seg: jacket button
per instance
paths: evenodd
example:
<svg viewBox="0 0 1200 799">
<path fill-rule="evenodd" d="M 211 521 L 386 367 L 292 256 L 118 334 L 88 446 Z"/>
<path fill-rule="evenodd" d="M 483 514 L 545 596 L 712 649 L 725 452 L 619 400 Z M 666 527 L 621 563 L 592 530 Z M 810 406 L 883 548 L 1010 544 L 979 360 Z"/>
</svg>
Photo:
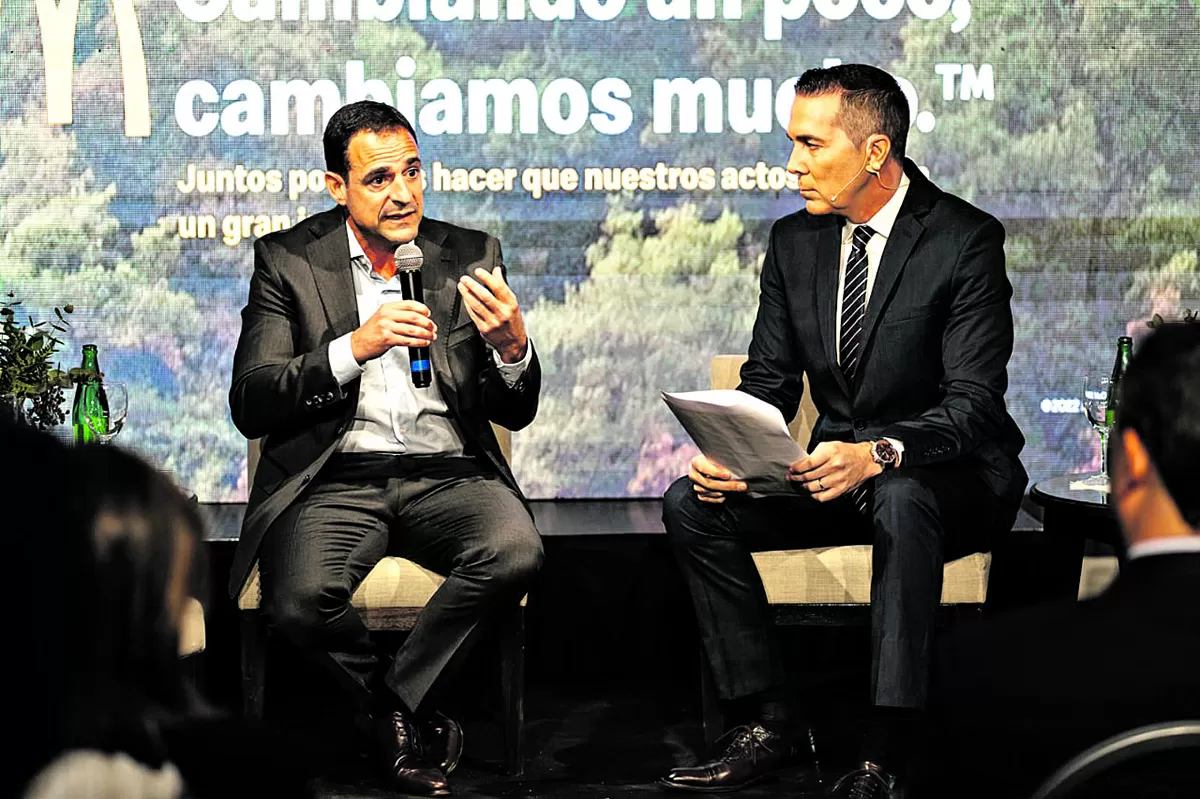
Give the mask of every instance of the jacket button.
<svg viewBox="0 0 1200 799">
<path fill-rule="evenodd" d="M 866 424 L 862 419 L 857 419 L 853 421 L 853 426 L 856 431 L 862 431 L 866 429 Z"/>
<path fill-rule="evenodd" d="M 305 405 L 311 407 L 313 404 L 313 399 L 311 398 L 306 398 L 304 402 L 305 402 Z"/>
<path fill-rule="evenodd" d="M 301 485 L 306 485 L 310 482 L 311 478 L 311 474 L 307 474 L 302 478 Z"/>
<path fill-rule="evenodd" d="M 325 400 L 328 401 L 333 401 L 334 399 L 334 394 L 331 392 L 327 392 L 325 396 Z"/>
</svg>

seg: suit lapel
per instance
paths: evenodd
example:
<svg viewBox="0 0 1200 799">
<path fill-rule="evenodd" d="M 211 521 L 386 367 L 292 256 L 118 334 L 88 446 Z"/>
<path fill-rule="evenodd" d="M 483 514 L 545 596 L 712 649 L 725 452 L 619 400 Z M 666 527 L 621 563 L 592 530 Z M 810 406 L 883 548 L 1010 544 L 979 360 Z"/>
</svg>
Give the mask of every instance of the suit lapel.
<svg viewBox="0 0 1200 799">
<path fill-rule="evenodd" d="M 923 230 L 924 226 L 911 214 L 907 214 L 902 211 L 895 223 L 889 236 L 877 270 L 864 320 L 863 335 L 863 352 L 868 353 L 874 332 L 883 314 L 884 309 Z M 861 374 L 863 370 L 861 365 L 857 373 Z"/>
<path fill-rule="evenodd" d="M 873 284 L 864 320 L 863 335 L 863 361 L 858 368 L 856 376 L 860 382 L 865 370 L 874 334 L 892 296 L 895 287 L 925 229 L 921 219 L 931 206 L 936 188 L 917 169 L 914 163 L 905 159 L 905 170 L 911 180 L 904 202 L 888 237 Z"/>
<path fill-rule="evenodd" d="M 840 265 L 841 225 L 832 223 L 822 227 L 818 232 L 814 267 L 816 278 L 816 299 L 818 318 L 818 328 L 821 332 L 827 360 L 838 384 L 848 396 L 850 391 L 837 359 L 837 296 Z"/>
<path fill-rule="evenodd" d="M 444 246 L 445 232 L 438 227 L 424 225 L 416 240 L 424 256 L 421 273 L 426 305 L 430 308 L 439 335 L 431 350 L 432 365 L 437 378 L 446 389 L 442 394 L 452 410 L 456 411 L 456 389 L 448 358 L 449 333 L 453 328 L 458 315 L 461 299 L 457 289 L 458 272 L 457 253 L 452 249 Z"/>
<path fill-rule="evenodd" d="M 343 222 L 317 238 L 307 246 L 307 258 L 334 338 L 350 333 L 359 326 L 359 317 L 352 272 L 349 265 L 350 257 L 346 226 Z"/>
</svg>

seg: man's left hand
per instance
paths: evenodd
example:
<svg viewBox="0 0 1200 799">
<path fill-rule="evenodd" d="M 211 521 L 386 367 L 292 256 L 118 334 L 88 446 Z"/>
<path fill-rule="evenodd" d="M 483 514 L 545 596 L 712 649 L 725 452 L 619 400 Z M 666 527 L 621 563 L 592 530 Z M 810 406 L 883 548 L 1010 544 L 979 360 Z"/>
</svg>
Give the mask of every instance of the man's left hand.
<svg viewBox="0 0 1200 799">
<path fill-rule="evenodd" d="M 789 469 L 788 480 L 799 482 L 820 502 L 830 501 L 854 489 L 868 479 L 882 473 L 882 467 L 872 458 L 870 442 L 852 443 L 834 441 L 819 443 L 811 454 L 793 464 Z"/>
<path fill-rule="evenodd" d="M 505 281 L 500 267 L 496 267 L 492 272 L 479 268 L 475 269 L 475 279 L 465 275 L 459 279 L 458 289 L 463 298 L 468 314 L 487 343 L 495 349 L 505 363 L 518 363 L 526 354 L 528 341 L 517 299 Z"/>
</svg>

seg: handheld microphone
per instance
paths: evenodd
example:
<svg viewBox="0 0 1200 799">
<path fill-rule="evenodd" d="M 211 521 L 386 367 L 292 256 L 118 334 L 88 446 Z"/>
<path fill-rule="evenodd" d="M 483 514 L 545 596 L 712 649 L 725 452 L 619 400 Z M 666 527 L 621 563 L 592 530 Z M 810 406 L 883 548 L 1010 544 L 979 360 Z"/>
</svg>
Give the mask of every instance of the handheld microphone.
<svg viewBox="0 0 1200 799">
<path fill-rule="evenodd" d="M 415 243 L 410 242 L 400 245 L 395 252 L 396 276 L 400 279 L 403 300 L 423 303 L 423 288 L 421 276 L 421 269 L 423 262 L 423 253 Z M 432 380 L 431 364 L 428 347 L 409 347 L 410 371 L 413 386 L 417 388 L 430 387 Z"/>
</svg>

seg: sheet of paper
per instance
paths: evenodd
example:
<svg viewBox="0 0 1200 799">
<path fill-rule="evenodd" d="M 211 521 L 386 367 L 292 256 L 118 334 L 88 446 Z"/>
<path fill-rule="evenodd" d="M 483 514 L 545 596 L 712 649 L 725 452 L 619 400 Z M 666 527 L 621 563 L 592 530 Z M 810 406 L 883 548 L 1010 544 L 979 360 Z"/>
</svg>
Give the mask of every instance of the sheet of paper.
<svg viewBox="0 0 1200 799">
<path fill-rule="evenodd" d="M 780 411 L 768 403 L 737 390 L 710 390 L 662 394 L 664 400 L 704 455 L 746 482 L 750 496 L 796 493 L 795 485 L 785 480 L 789 467 L 806 455 L 805 451 L 792 437 Z"/>
</svg>

